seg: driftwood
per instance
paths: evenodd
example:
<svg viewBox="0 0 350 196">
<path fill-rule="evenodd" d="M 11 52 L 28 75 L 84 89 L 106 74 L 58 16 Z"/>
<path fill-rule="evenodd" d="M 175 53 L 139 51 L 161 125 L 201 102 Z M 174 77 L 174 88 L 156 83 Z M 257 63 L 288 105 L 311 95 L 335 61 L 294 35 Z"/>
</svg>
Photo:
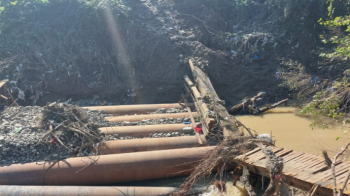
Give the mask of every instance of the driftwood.
<svg viewBox="0 0 350 196">
<path fill-rule="evenodd" d="M 260 112 L 261 113 L 265 112 L 271 109 L 275 108 L 280 105 L 287 102 L 289 99 L 286 99 L 282 100 L 270 106 L 268 106 L 264 108 L 261 109 Z"/>
<path fill-rule="evenodd" d="M 342 196 L 343 194 L 343 192 L 347 185 L 350 177 L 350 170 L 348 171 L 344 182 L 342 188 L 341 188 L 337 190 L 337 184 L 336 175 L 335 166 L 337 162 L 338 157 L 342 155 L 348 149 L 350 145 L 350 143 L 348 143 L 348 144 L 342 147 L 340 152 L 337 153 L 334 157 L 332 162 L 330 163 L 331 160 L 330 159 L 326 151 L 323 152 L 323 155 L 325 159 L 326 164 L 331 166 L 331 169 L 333 181 L 333 196 Z"/>
<path fill-rule="evenodd" d="M 242 102 L 242 103 L 236 105 L 229 109 L 229 113 L 232 114 L 260 114 L 278 106 L 288 101 L 288 99 L 285 99 L 278 102 L 270 106 L 260 109 L 256 106 L 256 101 L 260 99 L 267 94 L 264 92 L 260 92 L 255 96 L 251 98 L 244 99 Z"/>
</svg>

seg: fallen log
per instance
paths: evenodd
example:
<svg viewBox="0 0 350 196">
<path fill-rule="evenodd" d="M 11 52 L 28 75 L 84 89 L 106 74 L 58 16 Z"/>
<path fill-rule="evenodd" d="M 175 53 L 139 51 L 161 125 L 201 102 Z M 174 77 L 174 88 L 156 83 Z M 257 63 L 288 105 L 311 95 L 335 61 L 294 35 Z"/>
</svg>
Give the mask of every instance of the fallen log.
<svg viewBox="0 0 350 196">
<path fill-rule="evenodd" d="M 255 102 L 259 99 L 266 95 L 266 93 L 264 92 L 259 92 L 257 95 L 249 99 L 245 99 L 242 101 L 243 102 L 232 107 L 229 111 L 230 114 L 239 114 L 246 113 L 248 109 L 248 111 L 249 113 L 258 112 L 257 108 L 256 110 Z"/>
<path fill-rule="evenodd" d="M 234 115 L 235 114 L 253 114 L 255 115 L 263 113 L 271 109 L 275 108 L 280 105 L 285 103 L 289 100 L 287 99 L 285 99 L 266 107 L 259 109 L 256 105 L 256 101 L 262 98 L 267 93 L 263 92 L 260 92 L 255 96 L 251 98 L 242 100 L 242 103 L 238 104 L 234 106 L 228 110 L 230 114 Z"/>
<path fill-rule="evenodd" d="M 268 106 L 260 110 L 260 113 L 262 113 L 274 108 L 275 108 L 280 105 L 287 102 L 289 99 L 286 99 L 282 100 L 270 106 Z"/>
</svg>

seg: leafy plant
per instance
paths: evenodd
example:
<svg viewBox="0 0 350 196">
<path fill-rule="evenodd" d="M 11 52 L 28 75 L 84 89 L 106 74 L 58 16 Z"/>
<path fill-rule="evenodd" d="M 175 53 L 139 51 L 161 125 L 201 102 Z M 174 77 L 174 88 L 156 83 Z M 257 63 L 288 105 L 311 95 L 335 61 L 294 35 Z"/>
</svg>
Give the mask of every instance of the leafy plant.
<svg viewBox="0 0 350 196">
<path fill-rule="evenodd" d="M 346 70 L 344 73 L 344 77 L 340 80 L 334 82 L 332 87 L 322 91 L 315 93 L 317 94 L 313 97 L 313 101 L 307 105 L 300 111 L 300 115 L 310 114 L 316 117 L 316 121 L 310 126 L 315 126 L 319 122 L 326 116 L 335 120 L 345 125 L 350 122 L 350 115 L 348 114 L 350 105 L 350 70 Z M 327 124 L 323 124 L 324 128 L 328 128 Z"/>
<path fill-rule="evenodd" d="M 340 16 L 333 17 L 335 13 L 334 0 L 328 0 L 329 5 L 328 10 L 328 16 L 331 18 L 327 20 L 320 19 L 318 22 L 329 30 L 330 34 L 325 35 L 325 34 L 319 36 L 324 44 L 330 43 L 336 46 L 330 52 L 324 53 L 326 52 L 320 54 L 321 57 L 325 57 L 331 59 L 337 59 L 348 60 L 350 57 L 350 15 L 349 10 L 342 11 Z M 350 3 L 350 0 L 341 1 L 344 7 L 349 7 Z"/>
</svg>

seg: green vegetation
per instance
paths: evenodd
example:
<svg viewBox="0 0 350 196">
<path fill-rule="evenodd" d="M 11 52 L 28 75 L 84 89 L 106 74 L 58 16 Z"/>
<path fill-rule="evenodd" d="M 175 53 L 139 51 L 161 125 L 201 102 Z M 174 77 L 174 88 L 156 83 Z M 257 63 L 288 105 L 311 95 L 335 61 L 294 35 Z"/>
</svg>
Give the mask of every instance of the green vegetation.
<svg viewBox="0 0 350 196">
<path fill-rule="evenodd" d="M 350 2 L 349 0 L 343 1 L 339 1 L 329 0 L 328 15 L 330 18 L 326 20 L 319 19 L 320 24 L 324 26 L 328 29 L 327 33 L 320 35 L 321 40 L 330 48 L 326 48 L 326 52 L 322 52 L 319 56 L 330 59 L 331 62 L 342 61 L 346 64 L 350 55 L 350 39 L 349 35 L 350 31 L 350 12 L 349 8 Z M 310 114 L 317 117 L 316 122 L 312 125 L 316 125 L 325 115 L 336 120 L 336 121 L 345 125 L 350 122 L 349 108 L 350 104 L 350 70 L 344 70 L 343 77 L 333 82 L 332 86 L 324 90 L 317 92 L 312 102 L 305 106 L 300 113 L 301 115 Z M 328 127 L 328 125 L 324 123 L 323 127 Z M 335 17 L 334 15 L 339 15 Z"/>
<path fill-rule="evenodd" d="M 340 81 L 334 82 L 332 87 L 322 91 L 316 93 L 312 102 L 311 102 L 301 110 L 300 114 L 303 115 L 307 114 L 311 114 L 316 117 L 316 121 L 312 126 L 316 125 L 319 122 L 326 116 L 335 119 L 336 121 L 345 125 L 350 122 L 349 108 L 350 104 L 350 70 L 346 70 L 343 75 L 345 75 Z M 329 126 L 325 123 L 323 126 L 326 128 Z"/>
<path fill-rule="evenodd" d="M 335 45 L 335 49 L 332 49 L 331 52 L 325 53 L 321 53 L 321 56 L 332 59 L 332 60 L 337 59 L 348 60 L 350 57 L 350 10 L 343 10 L 336 13 L 342 14 L 333 18 L 334 14 L 335 16 L 334 0 L 329 0 L 329 5 L 328 10 L 330 19 L 324 21 L 321 19 L 319 20 L 320 24 L 328 28 L 329 33 L 325 35 L 320 35 L 320 37 L 325 44 L 330 43 Z M 350 4 L 350 0 L 342 1 L 343 5 L 348 9 Z"/>
</svg>

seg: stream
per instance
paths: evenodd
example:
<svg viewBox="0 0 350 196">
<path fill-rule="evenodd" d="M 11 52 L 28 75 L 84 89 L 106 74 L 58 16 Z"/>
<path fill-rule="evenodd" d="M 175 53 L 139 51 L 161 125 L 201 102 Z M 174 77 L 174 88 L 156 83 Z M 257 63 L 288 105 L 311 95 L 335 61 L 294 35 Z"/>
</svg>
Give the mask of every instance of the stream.
<svg viewBox="0 0 350 196">
<path fill-rule="evenodd" d="M 272 132 L 272 139 L 276 141 L 275 146 L 286 148 L 318 155 L 322 155 L 322 150 L 327 150 L 331 158 L 337 152 L 339 152 L 341 147 L 348 143 L 350 138 L 349 133 L 339 124 L 330 119 L 325 119 L 323 123 L 327 123 L 330 127 L 327 129 L 323 129 L 322 126 L 317 126 L 312 129 L 310 126 L 314 121 L 310 116 L 304 117 L 298 115 L 298 109 L 291 107 L 274 108 L 265 114 L 256 116 L 248 115 L 235 117 L 239 120 L 247 127 L 254 130 L 259 134 L 268 133 L 270 136 Z"/>
</svg>

